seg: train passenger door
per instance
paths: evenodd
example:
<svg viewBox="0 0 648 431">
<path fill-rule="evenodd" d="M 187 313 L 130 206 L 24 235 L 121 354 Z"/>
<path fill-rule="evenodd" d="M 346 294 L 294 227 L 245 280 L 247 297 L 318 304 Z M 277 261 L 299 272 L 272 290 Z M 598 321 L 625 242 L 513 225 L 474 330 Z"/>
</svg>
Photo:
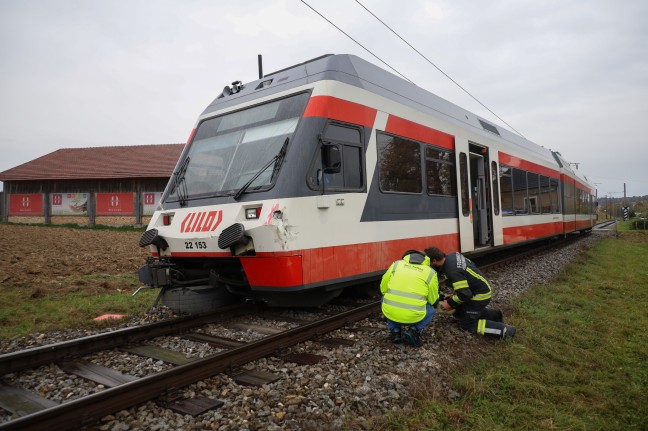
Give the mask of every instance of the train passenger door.
<svg viewBox="0 0 648 431">
<path fill-rule="evenodd" d="M 490 181 L 488 180 L 489 168 L 489 157 L 488 148 L 474 143 L 469 143 L 470 165 L 471 202 L 472 206 L 471 210 L 473 217 L 473 233 L 474 247 L 477 248 L 489 246 L 493 244 L 493 224 L 491 208 L 490 189 Z"/>
</svg>

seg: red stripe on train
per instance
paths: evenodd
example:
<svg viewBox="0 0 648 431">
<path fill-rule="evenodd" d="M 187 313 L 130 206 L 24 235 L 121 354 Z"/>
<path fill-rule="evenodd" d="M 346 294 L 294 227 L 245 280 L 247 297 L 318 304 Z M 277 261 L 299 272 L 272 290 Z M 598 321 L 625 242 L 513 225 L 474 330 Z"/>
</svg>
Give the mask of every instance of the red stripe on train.
<svg viewBox="0 0 648 431">
<path fill-rule="evenodd" d="M 323 282 L 386 270 L 393 261 L 401 258 L 402 254 L 409 249 L 418 249 L 422 250 L 433 245 L 446 252 L 457 251 L 459 247 L 459 234 L 442 235 L 389 241 L 312 249 L 287 252 L 267 253 L 259 253 L 254 257 L 242 257 L 241 262 L 249 282 L 253 289 L 257 286 L 272 287 L 297 287 L 303 284 L 309 284 Z"/>
<path fill-rule="evenodd" d="M 311 97 L 304 113 L 304 117 L 323 117 L 332 119 L 361 125 L 366 127 L 373 128 L 377 112 L 377 110 L 366 106 L 334 97 L 330 96 L 314 96 Z"/>
<path fill-rule="evenodd" d="M 562 178 L 563 182 L 571 184 L 589 194 L 592 192 L 590 188 L 576 179 L 570 177 L 566 175 L 562 175 Z"/>
<path fill-rule="evenodd" d="M 561 221 L 548 223 L 504 228 L 503 231 L 503 240 L 504 244 L 510 244 L 553 235 L 563 233 L 563 222 Z"/>
<path fill-rule="evenodd" d="M 448 149 L 455 150 L 455 141 L 454 136 L 448 134 L 393 115 L 389 115 L 386 127 L 386 132 L 423 142 Z"/>
</svg>

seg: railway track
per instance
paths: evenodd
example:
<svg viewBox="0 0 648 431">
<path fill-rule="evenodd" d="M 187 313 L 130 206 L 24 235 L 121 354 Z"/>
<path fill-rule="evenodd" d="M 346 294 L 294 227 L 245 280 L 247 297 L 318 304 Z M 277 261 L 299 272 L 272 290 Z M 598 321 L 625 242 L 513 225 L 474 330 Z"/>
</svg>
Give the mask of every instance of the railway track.
<svg viewBox="0 0 648 431">
<path fill-rule="evenodd" d="M 75 429 L 95 423 L 105 416 L 154 399 L 160 405 L 185 414 L 196 414 L 218 406 L 219 400 L 196 397 L 186 399 L 178 396 L 178 389 L 221 373 L 226 373 L 244 384 L 264 384 L 270 381 L 266 372 L 241 369 L 245 364 L 268 355 L 280 355 L 289 347 L 307 340 L 320 339 L 327 333 L 345 326 L 379 312 L 379 302 L 371 302 L 360 307 L 313 321 L 283 317 L 290 328 L 286 330 L 274 329 L 271 324 L 263 325 L 238 324 L 264 334 L 262 338 L 245 343 L 196 331 L 195 327 L 231 320 L 246 313 L 282 320 L 278 314 L 252 306 L 234 307 L 209 316 L 188 317 L 111 332 L 8 354 L 0 355 L 0 374 L 17 373 L 21 370 L 54 363 L 63 371 L 80 376 L 106 388 L 90 395 L 58 404 L 52 401 L 41 404 L 43 398 L 24 390 L 4 386 L 0 387 L 0 405 L 10 399 L 30 408 L 9 410 L 22 416 L 0 425 L 0 430 L 27 429 L 49 429 L 58 430 Z M 117 349 L 133 351 L 139 350 L 138 354 L 171 364 L 162 371 L 139 378 L 76 359 L 100 350 Z M 158 347 L 142 344 L 146 339 L 181 334 L 184 338 L 207 343 L 222 350 L 202 358 L 189 359 L 171 355 L 162 356 Z M 501 257 L 498 261 L 483 264 L 486 271 L 515 259 L 531 256 L 534 251 Z M 304 364 L 316 359 L 307 356 L 284 358 Z M 558 247 L 557 242 L 535 249 L 535 253 Z"/>
<path fill-rule="evenodd" d="M 187 359 L 151 345 L 138 345 L 128 350 L 177 365 L 167 370 L 139 379 L 87 361 L 70 361 L 71 357 L 125 345 L 162 335 L 185 331 L 196 326 L 224 319 L 223 315 L 181 319 L 173 322 L 166 322 L 104 334 L 0 356 L 0 371 L 4 374 L 55 361 L 62 370 L 93 381 L 109 388 L 88 396 L 60 404 L 39 397 L 33 393 L 8 386 L 0 386 L 0 403 L 7 409 L 23 416 L 0 425 L 0 430 L 62 430 L 75 429 L 95 422 L 107 415 L 149 400 L 162 397 L 165 407 L 188 414 L 195 414 L 217 406 L 220 402 L 199 397 L 195 399 L 176 402 L 172 391 L 224 372 L 235 370 L 252 361 L 281 351 L 298 343 L 319 338 L 332 331 L 362 319 L 379 310 L 379 302 L 371 302 L 365 305 L 311 322 L 300 322 L 295 328 L 282 331 L 269 328 L 253 328 L 258 331 L 268 333 L 279 332 L 248 343 L 243 343 L 201 333 L 185 334 L 187 338 L 208 343 L 226 349 L 200 359 Z M 272 379 L 264 372 L 242 372 L 235 377 L 244 384 L 267 383 Z M 286 359 L 306 363 L 314 358 L 303 356 Z M 241 308 L 227 309 L 227 316 L 241 314 Z"/>
</svg>

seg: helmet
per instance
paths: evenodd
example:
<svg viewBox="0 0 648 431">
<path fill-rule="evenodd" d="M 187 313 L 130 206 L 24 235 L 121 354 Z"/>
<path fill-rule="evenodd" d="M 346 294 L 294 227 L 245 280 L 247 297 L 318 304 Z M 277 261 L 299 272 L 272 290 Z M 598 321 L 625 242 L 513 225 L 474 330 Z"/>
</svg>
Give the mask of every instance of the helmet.
<svg viewBox="0 0 648 431">
<path fill-rule="evenodd" d="M 426 257 L 427 257 L 425 253 L 421 251 L 417 250 L 409 249 L 411 250 L 408 250 L 403 254 L 401 259 L 405 259 L 405 256 L 410 255 L 410 259 L 409 262 L 413 264 L 419 264 L 423 263 Z"/>
</svg>

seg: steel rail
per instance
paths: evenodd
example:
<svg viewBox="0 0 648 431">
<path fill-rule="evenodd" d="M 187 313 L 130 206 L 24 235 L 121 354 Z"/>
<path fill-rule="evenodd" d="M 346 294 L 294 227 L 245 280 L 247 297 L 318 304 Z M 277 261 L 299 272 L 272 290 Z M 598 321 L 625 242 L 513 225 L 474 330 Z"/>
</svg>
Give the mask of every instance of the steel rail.
<svg viewBox="0 0 648 431">
<path fill-rule="evenodd" d="M 197 326 L 211 323 L 234 316 L 239 313 L 256 310 L 255 306 L 247 305 L 242 306 L 239 304 L 221 309 L 214 313 L 183 317 L 129 328 L 125 328 L 72 340 L 55 343 L 0 355 L 0 376 L 13 372 L 80 356 L 100 350 L 109 349 L 133 342 L 179 332 Z"/>
<path fill-rule="evenodd" d="M 134 406 L 162 395 L 170 388 L 180 388 L 274 353 L 279 350 L 324 334 L 369 316 L 380 308 L 380 300 L 367 305 L 280 333 L 243 346 L 209 356 L 178 367 L 106 390 L 80 399 L 67 402 L 57 406 L 15 419 L 0 426 L 0 430 L 65 430 L 76 429 L 94 422 L 109 414 Z"/>
</svg>

